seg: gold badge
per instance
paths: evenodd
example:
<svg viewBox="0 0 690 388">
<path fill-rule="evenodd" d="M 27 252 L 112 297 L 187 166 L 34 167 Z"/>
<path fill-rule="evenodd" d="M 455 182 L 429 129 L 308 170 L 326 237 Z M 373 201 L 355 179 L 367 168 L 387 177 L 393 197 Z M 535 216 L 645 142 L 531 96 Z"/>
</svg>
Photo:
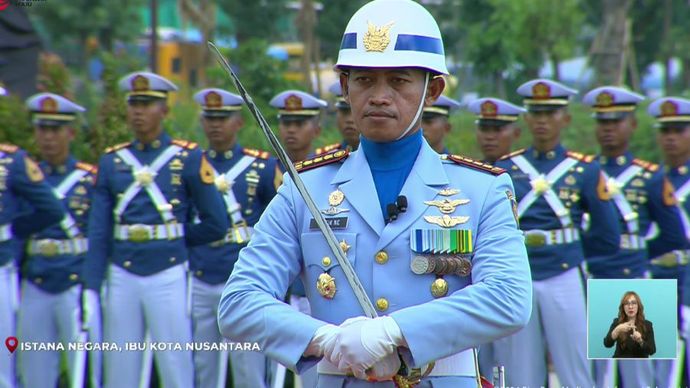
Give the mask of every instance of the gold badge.
<svg viewBox="0 0 690 388">
<path fill-rule="evenodd" d="M 533 190 L 539 195 L 543 194 L 551 188 L 551 183 L 547 180 L 543 174 L 540 175 L 540 176 L 530 181 Z"/>
<path fill-rule="evenodd" d="M 670 101 L 667 101 L 662 104 L 660 108 L 662 118 L 663 117 L 672 116 L 676 116 L 678 111 L 678 107 L 674 102 Z"/>
<path fill-rule="evenodd" d="M 370 22 L 368 22 L 368 31 L 364 34 L 363 41 L 364 46 L 366 51 L 383 52 L 389 44 L 390 40 L 389 31 L 392 26 L 395 22 L 391 22 L 383 26 L 379 27 L 376 26 Z"/>
<path fill-rule="evenodd" d="M 333 299 L 335 295 L 336 291 L 335 279 L 327 273 L 323 273 L 319 275 L 316 286 L 318 291 L 324 298 L 329 299 Z"/>
<path fill-rule="evenodd" d="M 54 98 L 50 97 L 46 97 L 41 100 L 40 104 L 42 113 L 47 113 L 52 114 L 57 113 L 58 109 L 58 104 L 56 100 Z"/>
<path fill-rule="evenodd" d="M 512 210 L 516 223 L 519 229 L 519 216 L 517 203 L 516 199 L 514 195 L 511 190 L 506 190 L 506 195 L 508 199 L 511 203 Z"/>
<path fill-rule="evenodd" d="M 174 185 L 180 185 L 182 184 L 181 179 L 181 175 L 179 174 L 171 174 L 171 184 Z"/>
<path fill-rule="evenodd" d="M 425 221 L 429 223 L 434 224 L 446 228 L 450 228 L 460 224 L 466 223 L 470 217 L 468 216 L 454 216 L 445 215 L 441 216 L 424 216 Z"/>
<path fill-rule="evenodd" d="M 570 194 L 569 199 L 573 202 L 578 202 L 580 198 L 579 194 L 576 192 L 574 192 Z"/>
<path fill-rule="evenodd" d="M 24 156 L 24 160 L 26 169 L 26 173 L 28 177 L 31 182 L 39 182 L 43 180 L 44 176 L 42 172 L 36 163 L 32 159 L 27 156 Z"/>
<path fill-rule="evenodd" d="M 444 188 L 438 192 L 439 195 L 444 196 L 450 196 L 458 194 L 460 191 L 461 190 L 450 188 Z"/>
<path fill-rule="evenodd" d="M 343 194 L 340 190 L 336 190 L 329 194 L 328 201 L 330 206 L 333 207 L 340 205 L 343 201 L 345 197 L 344 196 L 344 192 Z"/>
<path fill-rule="evenodd" d="M 340 247 L 344 253 L 347 253 L 351 247 L 345 240 L 344 240 L 339 243 Z"/>
<path fill-rule="evenodd" d="M 170 164 L 170 170 L 182 170 L 183 168 L 183 164 L 181 160 L 176 158 L 177 159 L 173 159 Z"/>
<path fill-rule="evenodd" d="M 601 92 L 596 98 L 596 106 L 601 107 L 609 107 L 614 104 L 613 103 L 614 101 L 614 97 L 611 93 L 607 92 Z"/>
<path fill-rule="evenodd" d="M 468 199 L 455 199 L 451 200 L 446 198 L 442 200 L 423 201 L 426 205 L 438 207 L 442 214 L 450 214 L 455 211 L 457 206 L 464 205 L 471 201 Z"/>
<path fill-rule="evenodd" d="M 86 188 L 82 185 L 80 185 L 75 188 L 75 193 L 78 195 L 85 195 L 86 193 Z"/>
<path fill-rule="evenodd" d="M 631 182 L 631 186 L 634 187 L 644 187 L 644 182 L 642 179 L 638 178 L 636 179 L 635 179 Z"/>
<path fill-rule="evenodd" d="M 222 107 L 222 99 L 220 95 L 216 92 L 214 91 L 209 91 L 204 97 L 205 101 L 205 105 L 207 109 L 218 109 Z"/>
<path fill-rule="evenodd" d="M 207 184 L 213 184 L 215 179 L 214 178 L 213 168 L 209 163 L 204 155 L 202 155 L 201 160 L 200 168 L 199 172 L 202 183 Z"/>
<path fill-rule="evenodd" d="M 134 172 L 133 173 L 135 181 L 139 183 L 142 186 L 146 186 L 152 183 L 154 179 L 154 174 L 146 167 L 143 168 Z"/>
<path fill-rule="evenodd" d="M 572 175 L 568 175 L 565 180 L 565 183 L 569 185 L 574 185 L 576 184 L 576 180 L 574 176 Z"/>
<path fill-rule="evenodd" d="M 432 295 L 436 298 L 439 298 L 447 295 L 448 291 L 448 284 L 446 280 L 442 278 L 438 278 L 432 283 L 431 287 L 431 291 Z"/>
</svg>

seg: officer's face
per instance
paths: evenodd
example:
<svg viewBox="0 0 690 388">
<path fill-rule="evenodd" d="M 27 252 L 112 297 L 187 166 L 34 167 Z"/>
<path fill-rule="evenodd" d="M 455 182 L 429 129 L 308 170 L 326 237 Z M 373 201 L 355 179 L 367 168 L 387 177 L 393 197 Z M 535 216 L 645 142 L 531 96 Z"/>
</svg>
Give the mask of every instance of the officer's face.
<svg viewBox="0 0 690 388">
<path fill-rule="evenodd" d="M 37 125 L 34 127 L 36 143 L 43 159 L 50 160 L 66 156 L 69 152 L 69 146 L 75 135 L 75 131 L 70 127 L 66 125 L 58 126 L 45 126 Z"/>
<path fill-rule="evenodd" d="M 678 159 L 687 159 L 690 155 L 690 125 L 681 126 L 677 126 L 665 126 L 659 129 L 658 141 L 663 153 L 667 158 Z"/>
<path fill-rule="evenodd" d="M 127 120 L 129 127 L 133 129 L 136 136 L 143 136 L 150 135 L 161 130 L 163 120 L 168 112 L 168 108 L 165 101 L 157 100 L 147 100 L 145 101 L 133 100 L 128 102 L 127 109 Z"/>
<path fill-rule="evenodd" d="M 525 116 L 526 123 L 531 132 L 534 139 L 538 141 L 552 141 L 560 137 L 560 131 L 568 126 L 572 118 L 565 108 L 555 109 L 555 110 L 528 112 Z"/>
<path fill-rule="evenodd" d="M 423 134 L 431 147 L 438 151 L 443 149 L 445 136 L 450 132 L 451 126 L 447 117 L 439 115 L 426 115 L 428 116 L 423 116 L 422 123 Z"/>
<path fill-rule="evenodd" d="M 603 150 L 610 150 L 627 149 L 628 143 L 637 124 L 633 116 L 630 115 L 620 119 L 610 120 L 599 119 L 596 123 L 596 134 L 597 140 Z"/>
<path fill-rule="evenodd" d="M 517 140 L 521 133 L 521 129 L 515 124 L 507 124 L 502 126 L 482 125 L 478 125 L 476 132 L 476 138 L 485 160 L 493 162 L 497 160 L 502 156 L 510 152 L 513 142 Z"/>
<path fill-rule="evenodd" d="M 310 149 L 313 141 L 320 133 L 321 129 L 317 118 L 310 118 L 303 120 L 280 120 L 279 125 L 279 135 L 288 152 L 303 152 Z"/>
<path fill-rule="evenodd" d="M 346 74 L 341 73 L 341 84 L 344 98 L 351 104 L 355 125 L 367 139 L 378 142 L 389 142 L 397 139 L 412 122 L 422 102 L 427 106 L 431 106 L 441 94 L 445 86 L 443 78 L 430 79 L 424 102 L 422 98 L 425 75 L 424 71 L 413 68 L 396 68 L 392 69 L 372 68 L 353 68 Z M 419 129 L 420 119 L 409 133 L 412 133 Z"/>
<path fill-rule="evenodd" d="M 339 130 L 343 138 L 347 143 L 351 145 L 355 145 L 359 144 L 359 131 L 356 129 L 352 114 L 351 108 L 338 108 L 336 112 L 336 116 L 337 124 Z"/>
<path fill-rule="evenodd" d="M 234 144 L 237 133 L 243 125 L 243 120 L 241 114 L 237 113 L 234 113 L 229 116 L 217 117 L 207 117 L 202 115 L 201 120 L 202 127 L 207 138 L 211 146 L 225 146 Z"/>
</svg>

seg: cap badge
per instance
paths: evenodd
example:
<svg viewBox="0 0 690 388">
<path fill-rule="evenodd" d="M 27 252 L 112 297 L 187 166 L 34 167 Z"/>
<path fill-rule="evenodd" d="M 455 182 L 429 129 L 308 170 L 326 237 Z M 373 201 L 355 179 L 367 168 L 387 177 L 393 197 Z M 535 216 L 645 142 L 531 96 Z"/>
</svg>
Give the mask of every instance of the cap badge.
<svg viewBox="0 0 690 388">
<path fill-rule="evenodd" d="M 391 22 L 383 26 L 379 27 L 376 26 L 370 22 L 368 22 L 368 31 L 364 34 L 363 41 L 364 46 L 366 51 L 382 52 L 386 49 L 390 42 L 390 36 L 389 31 L 392 26 L 395 22 Z"/>
</svg>

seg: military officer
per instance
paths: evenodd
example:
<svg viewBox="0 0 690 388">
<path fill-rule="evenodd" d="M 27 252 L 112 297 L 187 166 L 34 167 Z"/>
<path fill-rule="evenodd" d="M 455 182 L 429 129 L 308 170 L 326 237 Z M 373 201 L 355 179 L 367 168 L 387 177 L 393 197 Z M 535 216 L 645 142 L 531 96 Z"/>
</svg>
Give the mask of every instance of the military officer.
<svg viewBox="0 0 690 388">
<path fill-rule="evenodd" d="M 525 109 L 498 98 L 488 97 L 490 98 L 481 98 L 474 101 L 468 106 L 469 111 L 473 113 L 477 116 L 476 125 L 476 139 L 483 157 L 483 161 L 490 164 L 494 164 L 500 157 L 510 153 L 513 143 L 518 140 L 521 134 L 521 129 L 517 123 L 520 115 L 526 112 Z"/>
<path fill-rule="evenodd" d="M 677 201 L 684 233 L 686 238 L 690 239 L 690 222 L 688 216 L 690 209 L 690 201 L 687 200 L 690 189 L 690 100 L 676 97 L 665 97 L 656 100 L 648 106 L 648 113 L 655 118 L 656 126 L 659 130 L 657 138 L 664 160 L 663 171 L 674 187 L 674 197 Z M 685 339 L 685 345 L 681 340 L 677 346 L 682 354 L 687 349 L 688 329 L 690 318 L 687 307 L 690 303 L 690 291 L 687 286 L 688 278 L 687 264 L 689 260 L 689 251 L 677 249 L 666 254 L 651 258 L 651 270 L 653 278 L 677 279 L 679 296 L 681 321 L 681 334 Z M 682 366 L 678 364 L 680 358 L 673 360 L 655 360 L 656 386 L 679 386 L 682 374 Z M 667 249 L 666 243 L 656 237 L 649 242 L 650 250 L 657 245 Z"/>
<path fill-rule="evenodd" d="M 9 144 L 0 144 L 0 332 L 6 337 L 15 335 L 15 313 L 18 306 L 18 281 L 16 267 L 19 249 L 16 242 L 59 222 L 64 216 L 62 205 L 46 181 L 38 165 L 19 147 Z M 12 357 L 0 357 L 0 388 L 11 388 L 15 386 L 14 361 Z M 30 203 L 28 209 L 21 207 L 22 203 Z"/>
<path fill-rule="evenodd" d="M 214 183 L 213 168 L 196 144 L 171 138 L 163 129 L 162 122 L 168 110 L 167 94 L 177 88 L 170 81 L 153 73 L 135 72 L 122 78 L 118 86 L 127 93 L 127 123 L 134 133 L 135 140 L 109 148 L 100 161 L 89 221 L 90 247 L 85 265 L 87 289 L 98 291 L 107 272 L 108 291 L 104 314 L 104 340 L 124 345 L 125 341 L 142 342 L 147 330 L 153 342 L 185 343 L 191 341 L 191 323 L 187 303 L 187 287 L 186 264 L 188 256 L 187 246 L 199 245 L 223 239 L 228 229 L 227 215 L 217 210 L 225 208 Z M 122 352 L 104 353 L 105 387 L 138 386 L 142 368 L 142 352 Z M 167 387 L 190 387 L 194 385 L 192 351 L 156 351 L 155 358 L 162 382 Z M 189 212 L 192 205 L 198 212 L 200 223 L 194 224 Z"/>
<path fill-rule="evenodd" d="M 65 209 L 65 215 L 61 222 L 31 236 L 27 243 L 27 248 L 22 268 L 22 302 L 19 309 L 18 330 L 23 341 L 35 342 L 64 343 L 77 341 L 81 332 L 88 326 L 93 329 L 89 341 L 100 342 L 100 309 L 97 298 L 90 300 L 86 310 L 90 316 L 74 313 L 80 310 L 81 297 L 82 267 L 88 244 L 86 236 L 86 225 L 96 170 L 94 166 L 76 160 L 70 153 L 70 145 L 76 133 L 71 124 L 77 114 L 85 109 L 63 97 L 52 93 L 40 93 L 29 98 L 25 104 L 32 113 L 36 142 L 43 160 L 39 165 L 56 197 L 60 198 Z M 60 366 L 60 354 L 56 352 L 25 352 L 18 354 L 21 358 L 19 373 L 23 385 L 28 387 L 53 386 L 57 383 Z M 69 380 L 82 379 L 85 363 L 84 352 L 69 352 L 67 356 Z M 91 358 L 92 380 L 94 386 L 100 386 L 100 354 L 93 353 Z"/>
<path fill-rule="evenodd" d="M 461 104 L 457 101 L 442 95 L 434 102 L 432 106 L 427 106 L 423 108 L 422 119 L 423 134 L 426 140 L 435 151 L 441 154 L 451 154 L 445 144 L 445 138 L 450 132 L 452 128 L 449 118 L 450 114 L 460 108 Z"/>
<path fill-rule="evenodd" d="M 360 147 L 356 152 L 338 151 L 296 164 L 303 182 L 332 227 L 338 242 L 330 241 L 343 251 L 379 317 L 366 319 L 342 268 L 319 230 L 313 228 L 312 217 L 291 179 L 287 179 L 257 224 L 250 245 L 243 250 L 221 298 L 218 321 L 224 336 L 258 342 L 268 355 L 299 371 L 318 365 L 318 386 L 392 386 L 391 380 L 421 379 L 421 387 L 476 387 L 477 377 L 472 348 L 519 330 L 527 321 L 531 308 L 531 288 L 525 248 L 511 207 L 512 185 L 504 171 L 467 158 L 437 154 L 423 138 L 421 128 L 422 107 L 432 105 L 446 86 L 441 74 L 447 74 L 441 34 L 434 18 L 419 4 L 410 0 L 375 0 L 360 8 L 347 25 L 337 63 L 345 98 L 349 101 L 357 128 L 361 129 Z M 298 276 L 303 280 L 312 308 L 312 316 L 303 315 L 276 300 Z M 399 351 L 413 377 L 396 375 L 400 365 Z"/>
<path fill-rule="evenodd" d="M 588 92 L 583 99 L 584 104 L 592 107 L 596 125 L 596 134 L 601 150 L 598 159 L 607 182 L 607 188 L 618 214 L 618 221 L 622 232 L 619 251 L 613 255 L 586 258 L 590 276 L 597 278 L 633 278 L 648 277 L 649 259 L 676 250 L 682 250 L 687 243 L 673 193 L 673 186 L 656 164 L 634 158 L 629 149 L 629 143 L 637 124 L 635 113 L 636 106 L 644 97 L 621 87 L 603 86 Z M 627 361 L 618 360 L 623 384 L 627 386 L 654 386 L 654 370 L 651 360 Z M 615 384 L 610 377 L 615 364 L 609 361 L 596 361 L 595 365 L 597 386 L 611 386 Z M 653 222 L 658 225 L 660 242 L 648 250 L 645 237 Z"/>
<path fill-rule="evenodd" d="M 355 150 L 359 147 L 359 131 L 355 128 L 350 106 L 342 95 L 342 90 L 339 81 L 335 81 L 329 88 L 329 92 L 336 96 L 336 101 L 335 105 L 336 111 L 336 122 L 339 130 L 343 138 L 342 142 L 328 145 L 316 148 L 315 154 L 320 154 L 334 151 L 342 149 Z"/>
<path fill-rule="evenodd" d="M 214 171 L 216 187 L 223 197 L 231 227 L 224 238 L 209 244 L 190 248 L 190 268 L 194 276 L 192 284 L 192 310 L 194 342 L 218 343 L 223 341 L 217 324 L 218 306 L 223 287 L 229 276 L 240 251 L 249 241 L 255 224 L 282 182 L 282 172 L 278 169 L 277 160 L 265 152 L 242 147 L 237 141 L 237 133 L 244 124 L 241 113 L 243 102 L 241 97 L 221 89 L 211 88 L 199 91 L 193 98 L 202 106 L 201 124 L 209 144 L 209 149 L 204 152 Z M 266 386 L 266 357 L 260 352 L 230 351 L 230 355 L 234 387 L 258 388 Z M 197 351 L 194 355 L 196 387 L 210 387 L 225 386 L 227 355 L 219 352 Z"/>
<path fill-rule="evenodd" d="M 547 346 L 560 382 L 564 386 L 594 386 L 591 364 L 587 359 L 585 296 L 584 272 L 581 267 L 585 257 L 614 254 L 618 250 L 620 235 L 615 209 L 606 189 L 606 183 L 598 163 L 593 157 L 567 150 L 560 143 L 560 133 L 571 123 L 567 107 L 570 97 L 577 92 L 555 81 L 537 78 L 522 85 L 516 91 L 523 96 L 527 111 L 525 120 L 532 134 L 532 146 L 505 156 L 495 164 L 509 171 L 515 185 L 520 226 L 523 231 L 530 261 L 534 289 L 533 312 L 527 327 L 514 335 L 497 341 L 495 345 L 497 361 L 505 367 L 507 386 L 543 386 L 547 374 L 546 357 Z M 584 212 L 592 214 L 591 235 L 582 242 L 581 219 Z"/>
<path fill-rule="evenodd" d="M 278 94 L 272 98 L 269 104 L 273 107 L 278 109 L 279 129 L 279 136 L 291 160 L 295 162 L 307 159 L 311 155 L 312 143 L 321 133 L 320 119 L 321 109 L 327 107 L 327 102 L 302 91 L 294 90 L 288 90 Z"/>
</svg>

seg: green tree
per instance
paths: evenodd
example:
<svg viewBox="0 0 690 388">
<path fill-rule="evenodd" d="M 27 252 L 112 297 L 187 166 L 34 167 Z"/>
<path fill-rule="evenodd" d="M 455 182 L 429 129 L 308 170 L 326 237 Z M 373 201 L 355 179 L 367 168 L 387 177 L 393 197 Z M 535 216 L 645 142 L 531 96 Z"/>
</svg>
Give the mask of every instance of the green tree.
<svg viewBox="0 0 690 388">
<path fill-rule="evenodd" d="M 235 36 L 239 45 L 253 38 L 264 39 L 269 39 L 276 38 L 280 33 L 279 29 L 281 24 L 274 22 L 286 14 L 287 8 L 286 9 L 287 0 L 258 0 L 254 1 L 238 0 L 218 0 L 217 5 L 232 19 Z"/>
</svg>

